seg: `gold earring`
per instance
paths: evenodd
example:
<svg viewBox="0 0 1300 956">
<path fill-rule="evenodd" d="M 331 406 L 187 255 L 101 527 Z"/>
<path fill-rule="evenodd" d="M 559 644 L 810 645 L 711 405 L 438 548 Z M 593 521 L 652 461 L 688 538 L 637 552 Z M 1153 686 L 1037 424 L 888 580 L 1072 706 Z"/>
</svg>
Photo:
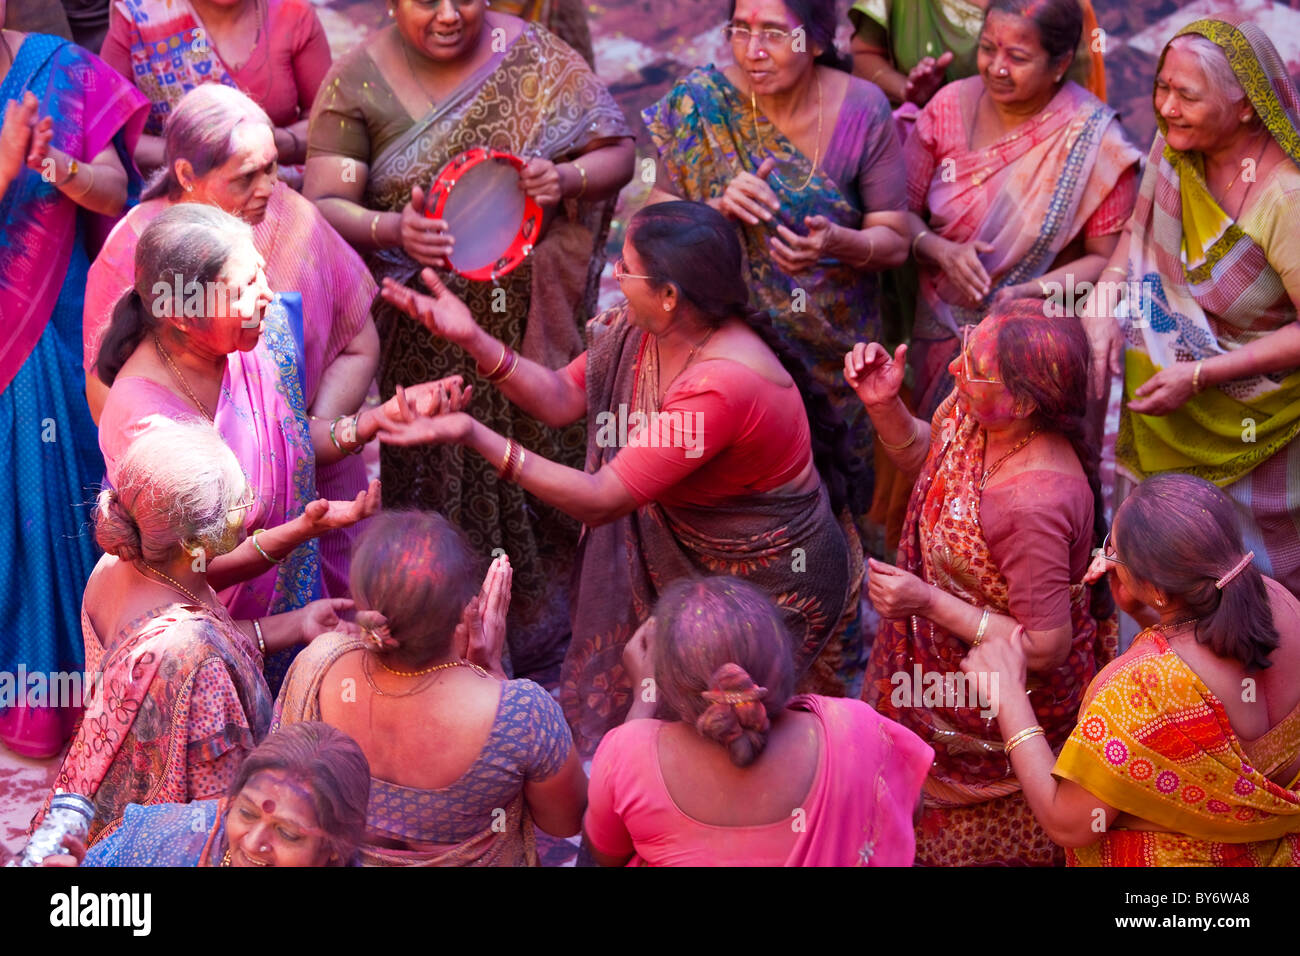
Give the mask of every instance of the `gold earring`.
<svg viewBox="0 0 1300 956">
<path fill-rule="evenodd" d="M 663 310 L 666 311 L 671 311 L 671 304 L 669 303 L 663 303 Z"/>
</svg>

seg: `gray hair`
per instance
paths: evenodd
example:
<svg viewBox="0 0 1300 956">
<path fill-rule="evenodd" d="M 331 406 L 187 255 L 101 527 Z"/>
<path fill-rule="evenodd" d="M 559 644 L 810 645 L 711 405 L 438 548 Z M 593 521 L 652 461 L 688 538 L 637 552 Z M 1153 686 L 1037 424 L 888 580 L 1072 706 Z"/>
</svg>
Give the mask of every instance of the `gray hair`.
<svg viewBox="0 0 1300 956">
<path fill-rule="evenodd" d="M 164 129 L 165 149 L 164 164 L 144 192 L 141 198 L 147 200 L 163 196 L 175 201 L 184 191 L 175 173 L 175 163 L 182 159 L 189 161 L 196 177 L 200 178 L 229 160 L 235 151 L 234 134 L 242 122 L 260 123 L 273 130 L 273 124 L 264 110 L 239 90 L 217 83 L 205 83 L 193 89 L 182 98 L 169 118 Z"/>
<path fill-rule="evenodd" d="M 253 243 L 252 227 L 215 206 L 198 203 L 178 203 L 163 211 L 143 231 L 136 246 L 134 286 L 116 305 L 97 357 L 96 370 L 102 382 L 111 385 L 123 365 L 145 337 L 158 329 L 164 315 L 183 316 L 185 301 L 192 289 L 206 290 L 221 279 L 228 261 L 240 246 Z M 182 301 L 176 301 L 176 288 L 181 289 Z"/>
<path fill-rule="evenodd" d="M 96 539 L 104 551 L 127 561 L 161 562 L 173 558 L 178 546 L 201 547 L 210 559 L 230 549 L 230 511 L 245 502 L 246 480 L 236 458 L 213 424 L 197 419 L 174 420 L 155 415 L 144 432 L 132 442 L 119 465 L 115 489 L 104 489 L 98 497 L 95 519 Z"/>
<path fill-rule="evenodd" d="M 1222 49 L 1208 38 L 1197 34 L 1183 34 L 1170 41 L 1169 48 L 1177 48 L 1195 57 L 1207 82 L 1207 95 L 1225 110 L 1230 110 L 1246 96 Z"/>
</svg>

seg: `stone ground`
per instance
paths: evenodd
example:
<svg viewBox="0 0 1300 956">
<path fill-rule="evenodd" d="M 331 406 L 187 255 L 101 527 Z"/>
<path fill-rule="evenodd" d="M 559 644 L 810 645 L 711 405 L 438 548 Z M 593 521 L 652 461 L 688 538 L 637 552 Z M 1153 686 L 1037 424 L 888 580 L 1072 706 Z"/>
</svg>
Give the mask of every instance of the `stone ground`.
<svg viewBox="0 0 1300 956">
<path fill-rule="evenodd" d="M 653 158 L 653 147 L 640 118 L 640 110 L 654 102 L 688 69 L 709 61 L 725 62 L 729 55 L 719 31 L 729 11 L 726 0 L 675 0 L 669 8 L 646 0 L 609 0 L 588 5 L 598 70 L 636 130 L 639 157 Z M 1300 71 L 1300 0 L 1285 3 L 1266 0 L 1145 0 L 1093 0 L 1100 24 L 1105 32 L 1109 102 L 1115 106 L 1132 138 L 1144 148 L 1149 145 L 1155 126 L 1149 99 L 1157 56 L 1164 42 L 1182 25 L 1202 16 L 1233 12 L 1246 15 L 1264 25 L 1295 76 Z M 0 864 L 23 845 L 26 826 L 51 784 L 61 758 L 39 761 L 22 759 L 0 747 Z M 337 57 L 387 22 L 382 4 L 372 0 L 314 0 Z M 621 236 L 621 223 L 643 200 L 647 188 L 635 180 L 624 191 L 615 220 L 614 240 Z M 573 849 L 562 841 L 546 840 L 542 849 L 547 862 L 558 865 L 571 859 Z M 612 280 L 605 288 L 612 295 Z"/>
</svg>

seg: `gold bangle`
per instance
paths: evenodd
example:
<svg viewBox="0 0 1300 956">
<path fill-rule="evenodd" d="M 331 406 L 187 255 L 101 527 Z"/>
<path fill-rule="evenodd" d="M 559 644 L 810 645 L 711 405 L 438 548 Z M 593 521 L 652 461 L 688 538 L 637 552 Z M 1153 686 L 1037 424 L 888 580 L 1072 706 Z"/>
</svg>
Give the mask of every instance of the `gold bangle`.
<svg viewBox="0 0 1300 956">
<path fill-rule="evenodd" d="M 252 532 L 250 539 L 254 547 L 261 556 L 272 565 L 277 565 L 282 564 L 285 559 L 274 559 L 265 551 L 257 540 L 257 536 L 266 529 L 259 529 Z"/>
<path fill-rule="evenodd" d="M 1045 298 L 1050 298 L 1051 293 L 1044 281 L 1041 278 L 1036 280 L 1039 286 L 1041 294 Z"/>
<path fill-rule="evenodd" d="M 506 441 L 505 452 L 501 464 L 498 469 L 498 476 L 504 479 L 508 478 L 511 462 L 514 456 L 515 450 L 517 443 L 512 437 Z"/>
<path fill-rule="evenodd" d="M 1204 359 L 1196 361 L 1193 371 L 1192 382 L 1194 394 L 1199 393 L 1201 389 L 1199 378 Z"/>
<path fill-rule="evenodd" d="M 1114 271 L 1122 275 L 1128 276 L 1126 269 L 1116 266 L 1110 266 L 1102 270 L 1103 274 Z"/>
<path fill-rule="evenodd" d="M 977 647 L 982 643 L 991 614 L 991 608 L 985 608 L 982 615 L 972 646 Z"/>
<path fill-rule="evenodd" d="M 1028 728 L 1013 736 L 1004 746 L 1004 753 L 1008 758 L 1014 749 L 1026 741 L 1037 736 L 1045 736 L 1045 732 L 1043 728 L 1037 724 L 1032 727 Z"/>
<path fill-rule="evenodd" d="M 930 234 L 930 230 L 923 230 L 912 240 L 911 247 L 911 254 L 913 258 L 917 258 L 918 250 L 918 246 L 921 239 Z"/>
<path fill-rule="evenodd" d="M 907 448 L 915 442 L 919 434 L 919 430 L 916 426 L 914 418 L 911 425 L 911 432 L 910 436 L 905 442 L 896 445 L 886 442 L 881 435 L 877 431 L 876 438 L 881 444 L 885 448 L 892 451 L 899 451 Z"/>
<path fill-rule="evenodd" d="M 376 213 L 373 218 L 371 223 L 370 232 L 373 244 L 378 248 L 381 244 L 377 234 L 377 229 L 378 223 L 383 213 Z"/>
<path fill-rule="evenodd" d="M 89 176 L 89 182 L 85 189 L 75 196 L 70 196 L 76 201 L 83 200 L 93 189 L 95 179 L 94 168 L 93 164 L 88 163 L 83 167 L 78 166 L 76 171 L 79 172 L 83 169 Z"/>
<path fill-rule="evenodd" d="M 581 177 L 581 186 L 579 192 L 572 198 L 579 199 L 586 193 L 588 183 L 588 178 L 584 167 L 575 160 L 570 162 L 570 165 L 577 169 Z"/>
<path fill-rule="evenodd" d="M 526 451 L 519 445 L 519 456 L 509 477 L 509 481 L 516 482 L 522 473 L 522 471 L 526 457 Z"/>
<path fill-rule="evenodd" d="M 491 380 L 493 376 L 497 374 L 506 360 L 508 352 L 508 346 L 502 341 L 502 350 L 501 355 L 498 361 L 491 371 L 485 373 L 481 373 L 485 379 Z"/>
<path fill-rule="evenodd" d="M 493 384 L 499 388 L 502 385 L 512 376 L 518 367 L 519 363 L 519 358 L 517 354 L 512 352 L 512 356 L 513 360 L 505 372 L 500 378 L 493 381 Z"/>
<path fill-rule="evenodd" d="M 264 658 L 267 654 L 267 646 L 264 639 L 259 619 L 254 618 L 252 621 L 258 646 L 261 654 Z"/>
</svg>

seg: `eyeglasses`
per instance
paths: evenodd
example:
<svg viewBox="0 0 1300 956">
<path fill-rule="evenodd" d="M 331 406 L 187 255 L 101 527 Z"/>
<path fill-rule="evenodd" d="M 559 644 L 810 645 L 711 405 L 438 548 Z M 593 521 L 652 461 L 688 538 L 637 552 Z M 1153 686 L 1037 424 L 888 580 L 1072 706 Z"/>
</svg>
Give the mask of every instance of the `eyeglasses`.
<svg viewBox="0 0 1300 956">
<path fill-rule="evenodd" d="M 725 36 L 733 43 L 740 43 L 747 46 L 753 38 L 758 37 L 761 46 L 767 49 L 790 45 L 793 37 L 798 33 L 803 33 L 801 28 L 794 32 L 784 30 L 777 28 L 764 28 L 756 30 L 744 24 L 728 24 L 722 28 Z"/>
<path fill-rule="evenodd" d="M 245 511 L 254 507 L 259 503 L 256 494 L 250 493 L 249 499 L 244 503 L 235 506 L 227 510 L 228 515 L 241 511 Z"/>
<path fill-rule="evenodd" d="M 1005 384 L 1000 380 L 988 378 L 978 378 L 973 375 L 971 369 L 969 344 L 969 339 L 975 327 L 967 325 L 962 327 L 962 339 L 961 343 L 964 377 L 968 383 L 989 384 Z"/>
<path fill-rule="evenodd" d="M 1108 532 L 1104 539 L 1100 549 L 1100 555 L 1107 561 L 1127 566 L 1125 562 L 1118 558 L 1110 545 L 1110 532 Z"/>
<path fill-rule="evenodd" d="M 613 273 L 615 279 L 620 282 L 624 279 L 641 279 L 649 281 L 654 281 L 654 277 L 643 275 L 631 274 L 626 271 L 626 265 L 622 255 L 614 262 Z"/>
</svg>

